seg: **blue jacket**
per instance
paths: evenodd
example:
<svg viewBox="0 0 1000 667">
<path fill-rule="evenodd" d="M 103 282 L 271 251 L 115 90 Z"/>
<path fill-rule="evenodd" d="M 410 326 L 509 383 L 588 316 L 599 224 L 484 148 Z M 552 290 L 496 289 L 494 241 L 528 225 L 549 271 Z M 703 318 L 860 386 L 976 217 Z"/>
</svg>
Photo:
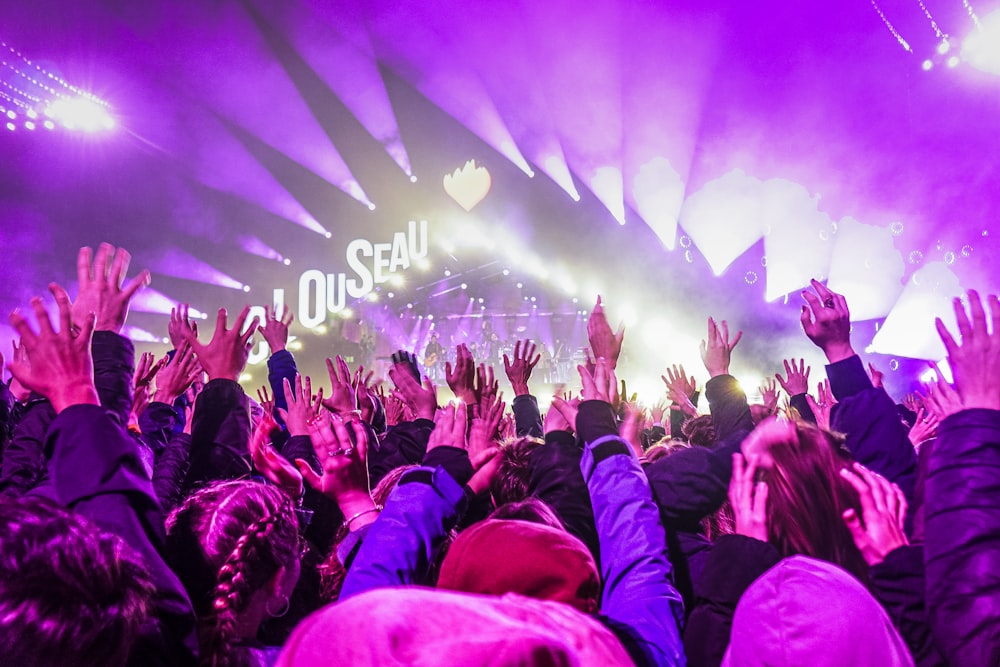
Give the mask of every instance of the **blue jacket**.
<svg viewBox="0 0 1000 667">
<path fill-rule="evenodd" d="M 601 571 L 604 586 L 602 596 L 602 619 L 615 632 L 638 665 L 683 665 L 684 660 L 679 627 L 684 612 L 680 597 L 670 581 L 671 572 L 663 529 L 646 478 L 630 446 L 617 436 L 617 428 L 610 404 L 589 400 L 581 404 L 577 427 L 586 444 L 581 466 L 594 509 L 594 516 L 600 541 Z M 341 601 L 375 588 L 425 583 L 435 552 L 463 512 L 468 497 L 463 487 L 441 466 L 434 468 L 426 466 L 405 473 L 378 519 L 372 524 L 343 585 Z"/>
<path fill-rule="evenodd" d="M 926 488 L 926 543 L 924 548 L 928 608 L 932 629 L 938 646 L 950 665 L 996 665 L 1000 660 L 1000 410 L 975 409 L 962 411 L 947 418 L 940 425 L 935 446 L 930 456 Z"/>
</svg>

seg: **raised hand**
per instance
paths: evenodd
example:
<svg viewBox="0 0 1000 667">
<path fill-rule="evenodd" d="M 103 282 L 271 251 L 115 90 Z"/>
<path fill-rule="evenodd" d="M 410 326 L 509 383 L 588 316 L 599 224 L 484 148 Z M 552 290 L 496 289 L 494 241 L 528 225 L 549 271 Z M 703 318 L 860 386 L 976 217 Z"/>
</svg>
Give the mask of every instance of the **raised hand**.
<svg viewBox="0 0 1000 667">
<path fill-rule="evenodd" d="M 487 414 L 495 402 L 502 399 L 503 394 L 499 390 L 499 382 L 495 377 L 493 367 L 480 364 L 476 372 L 476 377 L 475 392 L 478 398 L 478 403 L 473 406 L 474 414 Z"/>
<path fill-rule="evenodd" d="M 145 352 L 140 355 L 133 377 L 133 385 L 136 389 L 148 387 L 161 368 L 165 360 L 161 360 L 158 364 L 152 352 Z"/>
<path fill-rule="evenodd" d="M 504 368 L 516 396 L 529 394 L 528 382 L 535 367 L 541 358 L 541 354 L 536 354 L 536 344 L 528 340 L 518 340 L 515 344 L 512 361 L 505 352 L 503 356 Z"/>
<path fill-rule="evenodd" d="M 765 378 L 762 384 L 759 388 L 763 403 L 767 409 L 769 414 L 773 414 L 777 408 L 779 397 L 779 393 L 774 379 Z"/>
<path fill-rule="evenodd" d="M 453 447 L 461 449 L 468 449 L 468 441 L 466 436 L 467 420 L 467 405 L 460 401 L 456 404 L 451 402 L 446 406 L 438 410 L 434 418 L 435 425 L 430 435 L 427 445 L 427 451 L 444 446 Z"/>
<path fill-rule="evenodd" d="M 802 307 L 800 320 L 807 337 L 825 353 L 830 363 L 834 363 L 850 357 L 855 354 L 850 341 L 850 315 L 847 302 L 843 296 L 832 291 L 815 279 L 810 281 L 815 293 L 805 290 L 801 293 L 807 304 Z"/>
<path fill-rule="evenodd" d="M 902 403 L 906 408 L 915 413 L 924 408 L 924 401 L 917 393 L 909 393 L 903 398 Z"/>
<path fill-rule="evenodd" d="M 189 318 L 189 304 L 181 303 L 176 307 L 171 309 L 171 315 L 168 327 L 168 334 L 170 342 L 174 349 L 179 349 L 187 340 L 185 332 L 190 331 L 196 338 L 198 334 L 197 322 Z"/>
<path fill-rule="evenodd" d="M 543 430 L 545 434 L 555 431 L 566 431 L 570 433 L 574 433 L 576 417 L 580 400 L 578 399 L 570 399 L 563 397 L 554 397 L 545 416 L 543 424 Z"/>
<path fill-rule="evenodd" d="M 416 418 L 434 419 L 437 408 L 437 393 L 436 388 L 429 378 L 424 377 L 422 385 L 413 376 L 406 365 L 397 363 L 389 371 L 389 376 L 395 387 L 393 395 L 411 410 Z"/>
<path fill-rule="evenodd" d="M 279 428 L 273 417 L 271 410 L 265 409 L 264 414 L 255 428 L 250 441 L 249 448 L 251 456 L 255 469 L 270 481 L 284 491 L 291 499 L 298 499 L 303 493 L 303 478 L 301 472 L 275 450 L 271 441 L 272 433 Z"/>
<path fill-rule="evenodd" d="M 948 358 L 955 382 L 955 387 L 966 410 L 979 408 L 994 410 L 1000 409 L 1000 301 L 996 295 L 989 295 L 986 299 L 989 308 L 992 327 L 988 327 L 988 319 L 978 292 L 969 289 L 968 294 L 969 314 L 958 297 L 952 302 L 962 343 L 957 343 L 940 318 L 936 318 L 936 327 L 948 353 Z"/>
<path fill-rule="evenodd" d="M 394 367 L 405 368 L 419 384 L 421 376 L 415 355 L 405 350 L 398 350 L 391 355 L 391 359 Z"/>
<path fill-rule="evenodd" d="M 358 410 L 358 399 L 356 390 L 349 367 L 344 359 L 338 355 L 335 361 L 327 357 L 326 364 L 332 387 L 330 396 L 322 402 L 323 406 L 332 412 L 343 414 Z"/>
<path fill-rule="evenodd" d="M 30 390 L 21 383 L 16 376 L 12 376 L 9 387 L 9 389 L 15 401 L 22 402 L 27 401 L 30 396 Z M 18 364 L 26 369 L 30 369 L 30 363 L 24 346 L 19 344 L 17 340 L 12 340 L 12 364 Z M 8 368 L 5 364 L 4 368 Z"/>
<path fill-rule="evenodd" d="M 798 365 L 794 359 L 785 359 L 784 364 L 787 377 L 782 377 L 780 373 L 776 374 L 775 378 L 781 387 L 786 393 L 790 397 L 802 394 L 807 394 L 809 390 L 809 386 L 808 382 L 811 368 L 805 365 L 804 359 L 799 359 Z"/>
<path fill-rule="evenodd" d="M 935 372 L 937 380 L 924 385 L 927 395 L 920 394 L 920 401 L 930 414 L 934 415 L 939 422 L 951 415 L 965 409 L 963 400 L 952 386 L 945 380 L 941 371 L 937 364 L 930 362 L 930 366 Z"/>
<path fill-rule="evenodd" d="M 377 508 L 371 498 L 367 465 L 368 434 L 361 421 L 346 422 L 337 415 L 323 411 L 309 423 L 309 435 L 316 455 L 322 467 L 322 474 L 318 475 L 302 458 L 295 461 L 306 483 L 338 504 L 345 517 L 345 525 L 354 530 L 374 521 Z"/>
<path fill-rule="evenodd" d="M 612 331 L 604 310 L 601 296 L 599 295 L 587 323 L 587 330 L 590 347 L 594 354 L 595 358 L 605 358 L 611 370 L 615 370 L 621 351 L 625 329 L 622 323 L 617 332 Z"/>
<path fill-rule="evenodd" d="M 27 359 L 15 358 L 8 368 L 23 386 L 48 398 L 57 413 L 72 405 L 79 404 L 99 405 L 99 401 L 94 382 L 94 373 L 90 348 L 96 317 L 92 312 L 83 320 L 75 336 L 73 332 L 72 305 L 64 288 L 52 283 L 49 288 L 55 298 L 59 314 L 59 332 L 54 329 L 49 315 L 40 297 L 35 297 L 30 301 L 38 322 L 39 332 L 35 332 L 17 310 L 11 313 L 10 321 L 20 338 Z"/>
<path fill-rule="evenodd" d="M 666 375 L 661 377 L 667 389 L 668 399 L 675 403 L 679 404 L 686 399 L 689 403 L 696 392 L 696 382 L 693 376 L 689 378 L 686 374 L 683 365 L 674 365 L 666 369 Z"/>
<path fill-rule="evenodd" d="M 729 486 L 728 497 L 733 510 L 735 522 L 735 533 L 763 541 L 768 541 L 767 507 L 768 487 L 765 481 L 754 481 L 758 465 L 757 456 L 744 457 L 741 453 L 734 453 L 732 457 L 733 463 L 733 470 Z"/>
<path fill-rule="evenodd" d="M 450 362 L 445 363 L 445 377 L 448 385 L 458 399 L 469 405 L 474 405 L 478 403 L 479 397 L 476 386 L 476 366 L 472 353 L 465 344 L 456 345 L 456 360 L 454 368 Z"/>
<path fill-rule="evenodd" d="M 937 429 L 939 422 L 936 416 L 932 413 L 927 412 L 921 407 L 916 414 L 916 420 L 913 426 L 908 433 L 908 438 L 913 446 L 916 447 L 922 443 L 936 436 Z"/>
<path fill-rule="evenodd" d="M 405 406 L 402 400 L 397 396 L 391 393 L 386 395 L 384 389 L 380 383 L 376 390 L 377 395 L 384 409 L 386 422 L 387 427 L 394 426 L 405 421 Z"/>
<path fill-rule="evenodd" d="M 651 407 L 650 412 L 654 425 L 662 424 L 663 418 L 668 409 L 666 404 L 662 399 Z"/>
<path fill-rule="evenodd" d="M 120 333 L 125 323 L 131 300 L 138 291 L 150 283 L 151 276 L 148 270 L 144 270 L 137 276 L 123 286 L 124 281 L 132 256 L 125 250 L 103 242 L 98 248 L 95 259 L 91 247 L 80 248 L 77 260 L 77 270 L 80 289 L 76 300 L 72 305 L 72 326 L 81 327 L 91 312 L 96 315 L 95 330 Z"/>
<path fill-rule="evenodd" d="M 712 378 L 722 375 L 728 375 L 732 351 L 743 336 L 740 330 L 730 342 L 727 320 L 722 320 L 717 323 L 711 316 L 708 320 L 708 339 L 701 341 L 700 348 L 701 356 L 707 370 Z"/>
<path fill-rule="evenodd" d="M 252 321 L 245 332 L 241 333 L 250 311 L 250 306 L 245 306 L 234 320 L 232 329 L 227 329 L 227 311 L 223 308 L 219 309 L 214 334 L 208 344 L 199 343 L 196 331 L 189 329 L 184 330 L 184 338 L 192 347 L 202 367 L 208 376 L 209 380 L 222 379 L 237 381 L 246 365 L 252 345 L 252 340 L 258 325 L 256 318 Z"/>
<path fill-rule="evenodd" d="M 598 400 L 606 402 L 613 406 L 618 404 L 619 397 L 617 380 L 613 369 L 608 361 L 603 358 L 598 358 L 595 370 L 592 375 L 583 365 L 578 366 L 582 384 L 582 395 L 585 400 Z"/>
<path fill-rule="evenodd" d="M 809 406 L 817 420 L 817 426 L 822 429 L 827 431 L 831 431 L 831 418 L 833 406 L 837 403 L 829 387 L 829 380 L 825 380 L 817 385 L 818 398 L 814 400 L 811 395 L 806 394 L 806 399 Z"/>
<path fill-rule="evenodd" d="M 287 348 L 289 333 L 289 327 L 294 320 L 294 316 L 286 304 L 279 319 L 277 312 L 266 306 L 264 322 L 260 324 L 259 330 L 268 345 L 272 355 Z"/>
<path fill-rule="evenodd" d="M 484 452 L 493 450 L 497 447 L 499 436 L 499 427 L 505 411 L 506 405 L 502 401 L 498 401 L 492 405 L 488 411 L 484 412 L 479 416 L 473 418 L 469 429 L 468 446 L 470 457 L 475 458 Z"/>
<path fill-rule="evenodd" d="M 882 388 L 883 386 L 884 373 L 877 368 L 873 364 L 869 362 L 868 367 L 873 387 L 878 388 Z"/>
<path fill-rule="evenodd" d="M 641 458 L 644 454 L 641 441 L 640 433 L 645 416 L 645 412 L 637 405 L 633 402 L 623 402 L 625 412 L 624 417 L 619 427 L 619 434 L 621 438 L 630 444 L 637 458 Z"/>
<path fill-rule="evenodd" d="M 303 380 L 302 375 L 296 374 L 294 389 L 286 377 L 283 381 L 283 390 L 288 410 L 278 408 L 278 413 L 284 421 L 290 436 L 304 436 L 309 435 L 309 423 L 317 417 L 317 411 L 312 402 L 312 393 L 311 380 L 308 376 Z"/>
<path fill-rule="evenodd" d="M 858 492 L 863 516 L 859 517 L 853 507 L 844 511 L 843 518 L 857 546 L 867 563 L 871 566 L 881 563 L 889 553 L 898 548 L 909 544 L 904 529 L 907 506 L 905 496 L 897 485 L 870 471 L 859 463 L 853 463 L 853 469 L 841 469 L 841 476 Z"/>
<path fill-rule="evenodd" d="M 260 404 L 261 408 L 265 414 L 269 413 L 273 415 L 275 404 L 273 397 L 271 397 L 267 386 L 261 386 L 257 391 L 258 403 Z"/>
<path fill-rule="evenodd" d="M 202 372 L 201 368 L 190 344 L 184 343 L 176 351 L 172 358 L 164 357 L 161 361 L 161 369 L 157 376 L 156 387 L 152 397 L 153 401 L 171 404 L 190 387 Z"/>
</svg>

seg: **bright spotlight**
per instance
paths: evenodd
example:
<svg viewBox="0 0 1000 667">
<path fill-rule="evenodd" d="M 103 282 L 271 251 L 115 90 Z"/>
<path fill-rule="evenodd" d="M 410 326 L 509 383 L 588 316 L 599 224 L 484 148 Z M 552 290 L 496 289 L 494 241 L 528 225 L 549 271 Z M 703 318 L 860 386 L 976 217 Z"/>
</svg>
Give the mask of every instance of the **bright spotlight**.
<svg viewBox="0 0 1000 667">
<path fill-rule="evenodd" d="M 467 288 L 467 283 L 462 283 L 460 287 L 461 287 L 462 290 L 466 290 Z"/>
<path fill-rule="evenodd" d="M 923 61 L 922 65 L 922 69 L 925 71 L 930 71 L 933 67 L 933 62 L 928 59 Z"/>
<path fill-rule="evenodd" d="M 416 183 L 417 181 L 418 180 L 416 175 L 412 175 L 412 173 L 409 177 L 410 182 L 412 183 Z"/>
<path fill-rule="evenodd" d="M 368 209 L 372 211 L 373 211 L 376 209 L 376 205 L 373 203 L 369 203 L 368 205 Z"/>
<path fill-rule="evenodd" d="M 966 62 L 983 72 L 1000 75 L 1000 9 L 987 15 L 981 19 L 979 29 L 972 31 L 962 44 L 962 56 Z"/>
<path fill-rule="evenodd" d="M 326 232 L 325 233 L 325 237 L 328 239 L 332 238 L 332 233 L 328 231 Z"/>
<path fill-rule="evenodd" d="M 502 274 L 505 276 L 509 276 L 510 272 L 509 269 L 503 269 Z"/>
<path fill-rule="evenodd" d="M 249 285 L 243 285 L 242 290 L 244 291 L 242 292 L 248 293 L 252 290 L 251 289 Z"/>
<path fill-rule="evenodd" d="M 287 258 L 283 258 L 282 262 L 285 266 L 289 266 L 291 264 L 291 260 Z"/>
<path fill-rule="evenodd" d="M 949 68 L 953 68 L 957 66 L 961 60 L 956 56 L 952 56 L 947 59 L 946 63 Z"/>
<path fill-rule="evenodd" d="M 51 116 L 68 129 L 78 129 L 89 133 L 114 129 L 115 121 L 106 111 L 104 107 L 88 99 L 80 97 L 72 98 L 60 97 L 50 104 Z"/>
</svg>

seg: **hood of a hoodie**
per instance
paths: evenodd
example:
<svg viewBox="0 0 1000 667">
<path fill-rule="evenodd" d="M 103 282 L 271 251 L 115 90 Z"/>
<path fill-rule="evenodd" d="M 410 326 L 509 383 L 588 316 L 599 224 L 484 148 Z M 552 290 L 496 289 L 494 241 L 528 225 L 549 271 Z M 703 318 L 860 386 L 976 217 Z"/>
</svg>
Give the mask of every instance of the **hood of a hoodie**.
<svg viewBox="0 0 1000 667">
<path fill-rule="evenodd" d="M 908 649 L 883 608 L 859 581 L 842 569 L 830 563 L 802 556 L 795 556 L 783 560 L 754 582 L 742 596 L 735 610 L 730 643 L 723 661 L 723 667 L 788 667 L 808 665 L 812 667 L 912 667 L 914 663 Z"/>
</svg>

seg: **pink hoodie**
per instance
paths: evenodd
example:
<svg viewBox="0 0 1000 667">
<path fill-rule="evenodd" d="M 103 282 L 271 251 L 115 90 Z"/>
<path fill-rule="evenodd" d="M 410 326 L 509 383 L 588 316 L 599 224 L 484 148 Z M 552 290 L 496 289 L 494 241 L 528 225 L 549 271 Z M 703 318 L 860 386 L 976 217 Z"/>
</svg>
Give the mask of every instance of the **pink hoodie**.
<svg viewBox="0 0 1000 667">
<path fill-rule="evenodd" d="M 822 667 L 912 667 L 914 663 L 909 651 L 882 607 L 858 580 L 832 563 L 801 556 L 794 556 L 781 561 L 750 586 L 739 601 L 734 615 L 730 643 L 722 663 L 723 667 L 788 667 L 799 666 Z"/>
<path fill-rule="evenodd" d="M 499 597 L 456 593 L 417 587 L 376 589 L 319 610 L 301 622 L 285 645 L 276 667 L 313 667 L 326 666 L 391 667 L 398 666 L 429 667 L 461 665 L 465 667 L 633 667 L 633 663 L 614 634 L 595 619 L 563 603 L 533 599 L 511 594 Z"/>
</svg>

